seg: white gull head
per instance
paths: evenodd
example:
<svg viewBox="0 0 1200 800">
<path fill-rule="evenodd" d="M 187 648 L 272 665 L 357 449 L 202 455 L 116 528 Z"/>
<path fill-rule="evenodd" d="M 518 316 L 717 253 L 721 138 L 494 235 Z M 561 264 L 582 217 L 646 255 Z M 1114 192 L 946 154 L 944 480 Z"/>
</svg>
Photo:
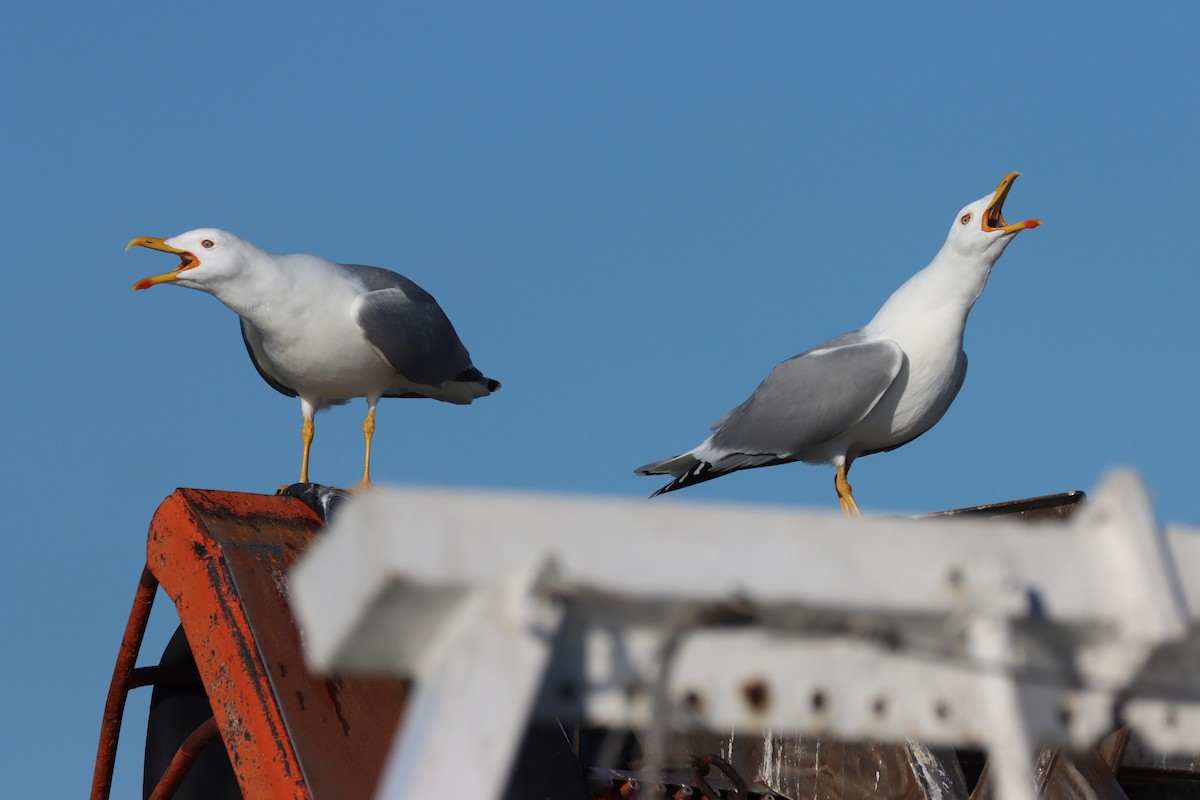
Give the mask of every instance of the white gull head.
<svg viewBox="0 0 1200 800">
<path fill-rule="evenodd" d="M 160 283 L 172 283 L 183 287 L 214 293 L 217 287 L 236 281 L 252 269 L 254 264 L 271 256 L 253 244 L 225 231 L 214 228 L 200 228 L 169 238 L 138 237 L 129 242 L 126 249 L 138 246 L 179 255 L 182 261 L 173 271 L 141 279 L 134 286 L 134 290 L 145 289 Z"/>
<path fill-rule="evenodd" d="M 1040 220 L 1030 219 L 1010 224 L 1005 221 L 1002 214 L 1003 204 L 1019 172 L 1011 172 L 1001 182 L 994 192 L 962 208 L 952 224 L 942 251 L 948 255 L 993 264 L 1019 231 L 1040 226 Z"/>
</svg>

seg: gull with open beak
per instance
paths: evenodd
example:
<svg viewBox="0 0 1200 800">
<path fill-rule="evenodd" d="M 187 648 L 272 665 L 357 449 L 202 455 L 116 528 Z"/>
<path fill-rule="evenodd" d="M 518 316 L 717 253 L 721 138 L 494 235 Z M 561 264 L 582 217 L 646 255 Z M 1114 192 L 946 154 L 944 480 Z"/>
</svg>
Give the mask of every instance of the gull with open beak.
<svg viewBox="0 0 1200 800">
<path fill-rule="evenodd" d="M 134 237 L 125 249 L 139 246 L 176 255 L 181 261 L 173 270 L 137 281 L 135 291 L 166 283 L 207 292 L 238 314 L 247 351 L 261 377 L 282 394 L 300 398 L 303 419 L 300 482 L 307 484 L 316 410 L 364 396 L 369 408 L 364 422 L 365 454 L 361 486 L 370 485 L 371 446 L 377 402 L 383 397 L 428 398 L 464 405 L 499 389 L 501 385 L 475 368 L 454 327 L 434 298 L 406 277 L 379 267 L 340 264 L 312 255 L 275 255 L 224 231 L 210 228 L 190 231 L 171 238 Z"/>
<path fill-rule="evenodd" d="M 749 398 L 712 425 L 713 434 L 691 451 L 637 468 L 637 474 L 673 476 L 655 495 L 691 486 L 739 470 L 798 461 L 836 466 L 835 486 L 844 515 L 861 516 L 846 474 L 857 457 L 892 450 L 916 439 L 941 419 L 962 387 L 968 362 L 962 346 L 967 315 L 983 291 L 993 266 L 1018 232 L 1039 226 L 1037 218 L 1009 224 L 1002 217 L 1002 207 L 1019 172 L 1012 172 L 988 195 L 964 207 L 955 216 L 946 241 L 931 263 L 898 288 L 866 326 L 832 339 L 777 365 Z"/>
</svg>

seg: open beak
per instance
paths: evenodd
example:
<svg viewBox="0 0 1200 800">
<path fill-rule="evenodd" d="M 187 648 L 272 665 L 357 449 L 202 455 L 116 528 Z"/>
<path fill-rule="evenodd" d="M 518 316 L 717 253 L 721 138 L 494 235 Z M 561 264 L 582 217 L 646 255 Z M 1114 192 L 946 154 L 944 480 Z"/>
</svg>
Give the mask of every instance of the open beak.
<svg viewBox="0 0 1200 800">
<path fill-rule="evenodd" d="M 139 246 L 154 250 L 180 255 L 181 262 L 173 271 L 145 278 L 133 284 L 133 290 L 142 290 L 157 284 L 176 281 L 183 271 L 196 266 L 201 262 L 192 253 L 169 246 L 164 238 L 144 237 L 136 237 L 127 244 L 126 251 L 135 246 Z"/>
<path fill-rule="evenodd" d="M 984 212 L 982 222 L 982 230 L 986 232 L 999 231 L 1006 233 L 1014 233 L 1021 230 L 1038 227 L 1042 222 L 1037 219 L 1031 219 L 1007 225 L 1002 215 L 1002 206 L 1015 180 L 1021 174 L 1017 172 L 1010 172 L 1000 183 L 995 192 L 992 200 Z"/>
</svg>

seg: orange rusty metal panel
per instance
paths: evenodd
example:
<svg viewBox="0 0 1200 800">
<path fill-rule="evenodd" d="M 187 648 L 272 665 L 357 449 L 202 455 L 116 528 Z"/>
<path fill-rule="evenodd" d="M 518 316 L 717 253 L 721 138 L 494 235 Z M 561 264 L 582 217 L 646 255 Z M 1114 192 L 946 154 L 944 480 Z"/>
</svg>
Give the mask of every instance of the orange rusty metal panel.
<svg viewBox="0 0 1200 800">
<path fill-rule="evenodd" d="M 160 506 L 151 524 L 146 562 L 176 606 L 245 799 L 346 800 L 371 797 L 399 720 L 406 689 L 400 681 L 311 676 L 304 664 L 299 636 L 288 605 L 286 573 L 323 524 L 304 502 L 291 498 L 181 488 Z"/>
</svg>

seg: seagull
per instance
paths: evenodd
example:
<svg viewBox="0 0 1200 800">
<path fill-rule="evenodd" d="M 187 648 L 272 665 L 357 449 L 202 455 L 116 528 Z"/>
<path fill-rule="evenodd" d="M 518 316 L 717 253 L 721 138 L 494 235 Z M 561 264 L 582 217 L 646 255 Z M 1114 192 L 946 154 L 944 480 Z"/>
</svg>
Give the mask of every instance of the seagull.
<svg viewBox="0 0 1200 800">
<path fill-rule="evenodd" d="M 893 450 L 919 437 L 939 421 L 961 389 L 968 365 L 962 346 L 967 316 L 985 287 L 991 269 L 1018 232 L 1041 225 L 1038 219 L 1006 224 L 1001 209 L 1018 173 L 1010 172 L 992 193 L 962 208 L 955 217 L 945 243 L 929 265 L 919 271 L 894 292 L 866 326 L 824 342 L 775 366 L 752 395 L 713 424 L 713 434 L 691 451 L 637 468 L 638 475 L 669 475 L 674 478 L 651 497 L 743 470 L 798 461 L 836 466 L 835 486 L 844 515 L 861 516 L 846 474 L 858 456 Z"/>
<path fill-rule="evenodd" d="M 279 255 L 270 253 L 247 241 L 220 229 L 203 228 L 170 238 L 136 237 L 125 248 L 139 246 L 176 255 L 182 262 L 172 271 L 139 280 L 132 288 L 139 291 L 164 282 L 209 293 L 239 315 L 244 343 L 256 370 L 271 387 L 286 395 L 300 398 L 303 420 L 300 483 L 307 483 L 315 411 L 362 396 L 369 408 L 363 426 L 365 449 L 363 476 L 357 488 L 370 486 L 371 443 L 375 427 L 376 406 L 381 397 L 428 398 L 464 405 L 500 389 L 500 383 L 483 375 L 474 365 L 452 324 L 434 298 L 410 279 L 383 268 L 334 262 L 308 254 Z"/>
</svg>

